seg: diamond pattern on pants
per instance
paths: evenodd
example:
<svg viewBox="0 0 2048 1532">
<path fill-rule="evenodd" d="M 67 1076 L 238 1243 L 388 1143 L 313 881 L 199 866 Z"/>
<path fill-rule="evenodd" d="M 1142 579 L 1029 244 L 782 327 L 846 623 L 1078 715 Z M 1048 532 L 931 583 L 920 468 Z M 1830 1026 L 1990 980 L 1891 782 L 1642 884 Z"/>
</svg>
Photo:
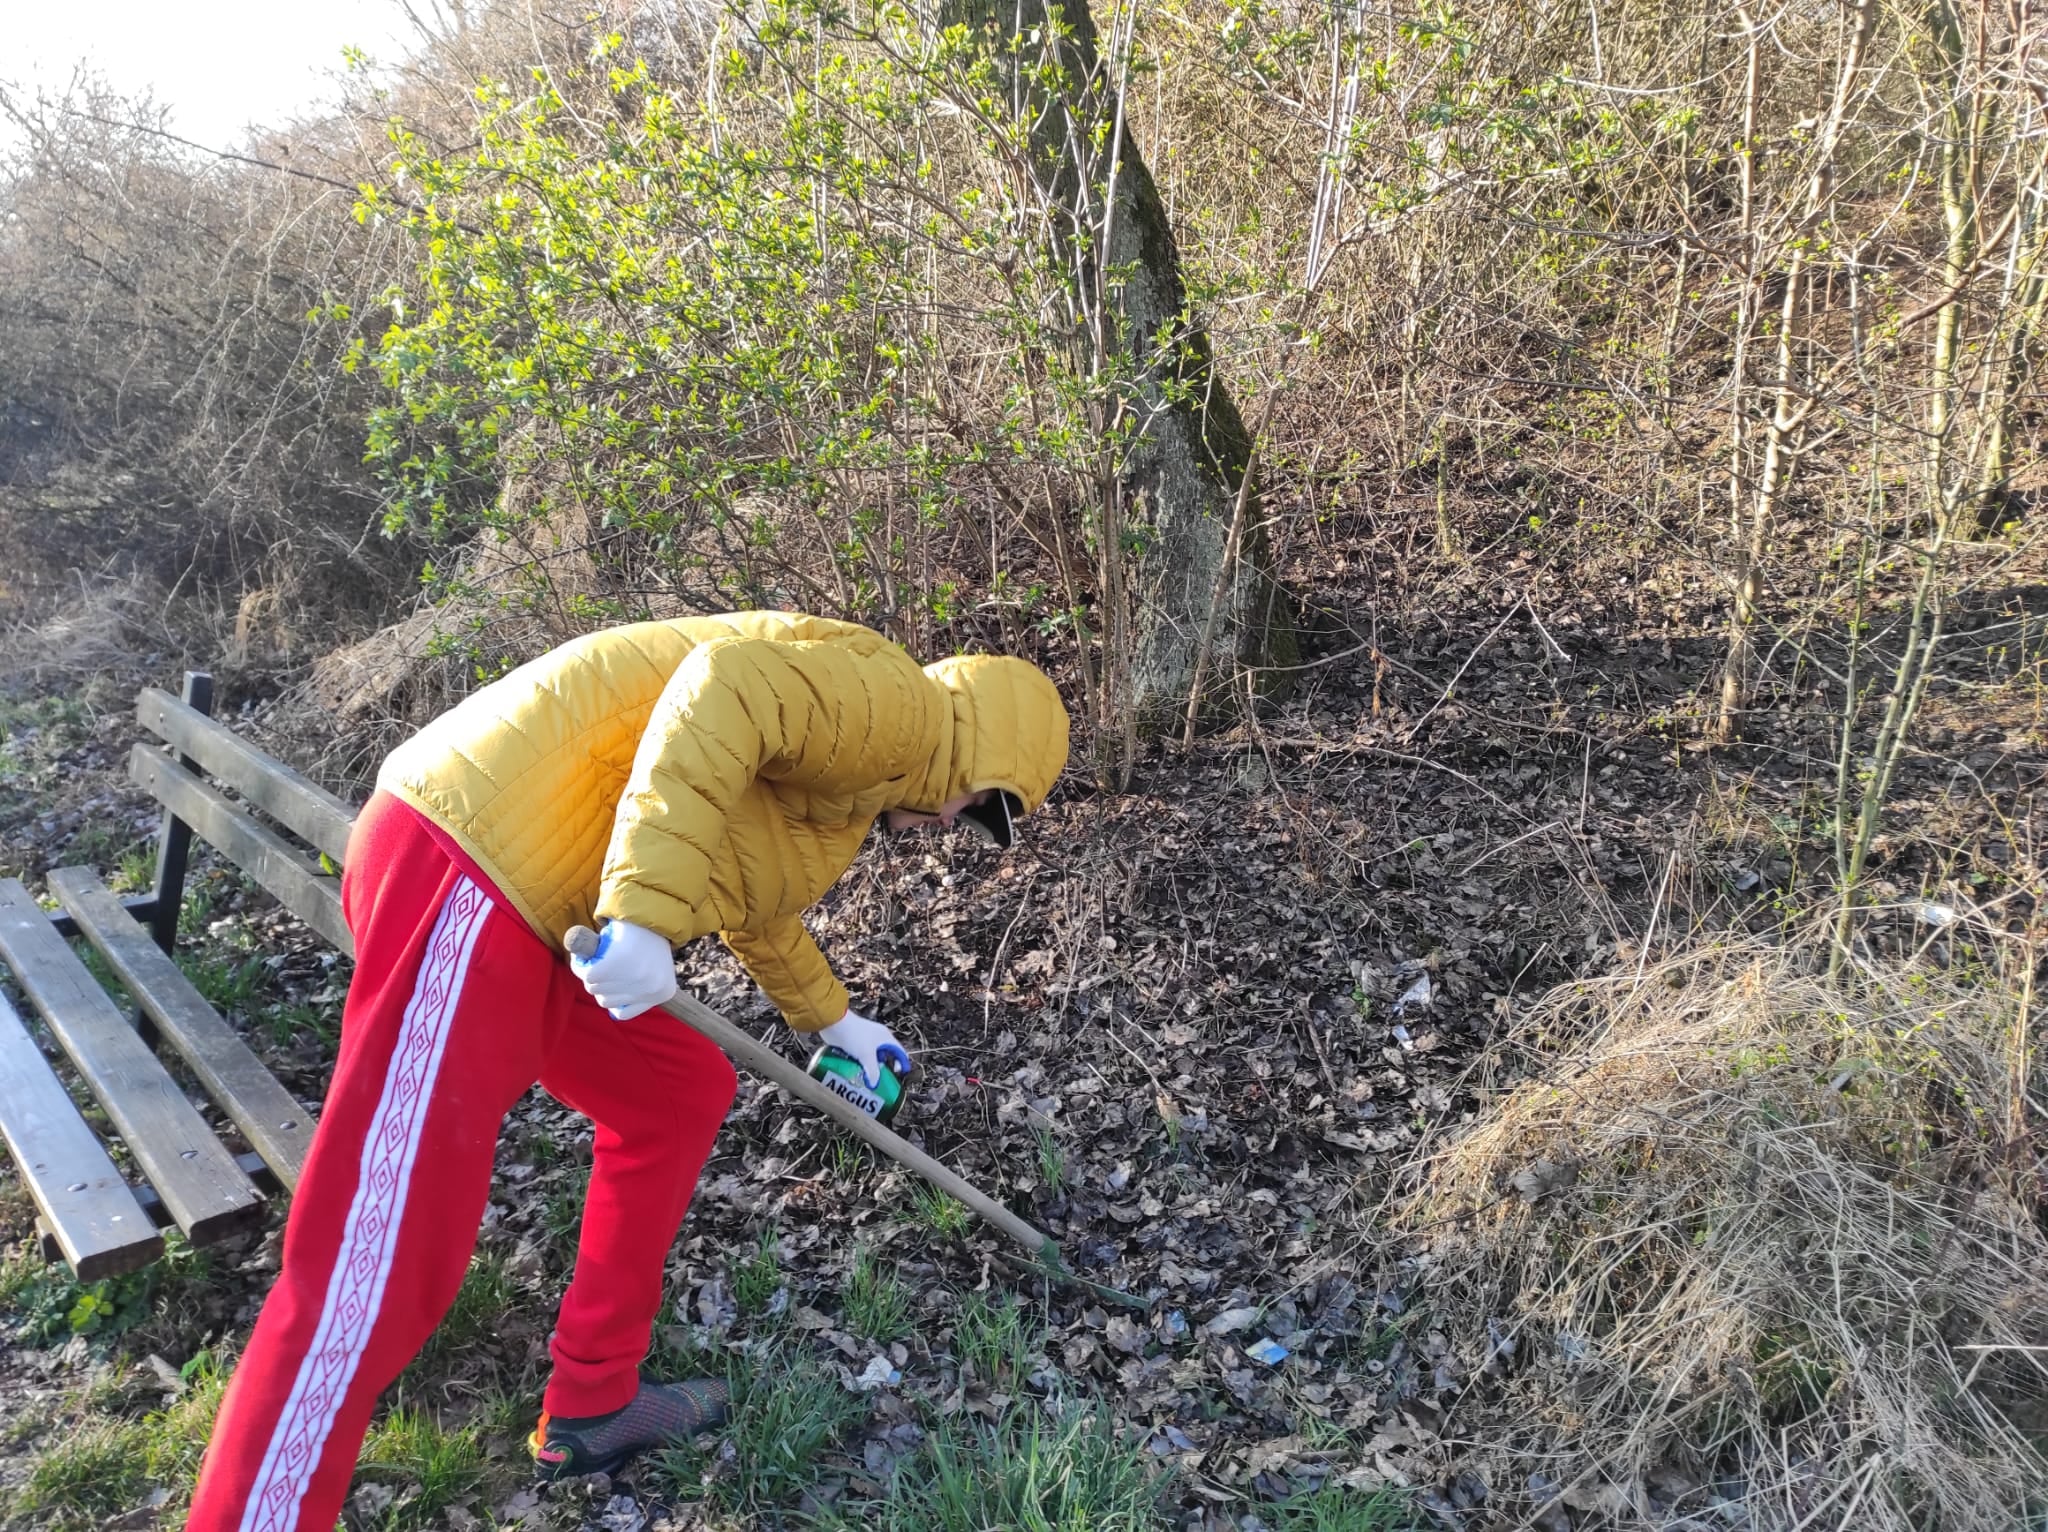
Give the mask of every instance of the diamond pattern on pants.
<svg viewBox="0 0 2048 1532">
<path fill-rule="evenodd" d="M 366 1347 L 388 1279 L 412 1171 L 447 1036 L 478 933 L 492 904 L 477 883 L 463 876 L 447 897 L 431 935 L 365 1142 L 357 1189 L 314 1337 L 274 1431 L 245 1512 L 241 1532 L 291 1532 L 299 1506 Z"/>
</svg>

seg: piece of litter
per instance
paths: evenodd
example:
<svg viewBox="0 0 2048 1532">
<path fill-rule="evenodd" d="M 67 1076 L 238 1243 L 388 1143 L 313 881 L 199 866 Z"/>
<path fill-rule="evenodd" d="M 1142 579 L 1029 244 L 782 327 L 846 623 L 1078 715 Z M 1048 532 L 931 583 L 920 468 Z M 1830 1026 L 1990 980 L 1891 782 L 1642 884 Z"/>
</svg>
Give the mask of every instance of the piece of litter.
<svg viewBox="0 0 2048 1532">
<path fill-rule="evenodd" d="M 893 1386 L 901 1381 L 901 1372 L 894 1367 L 886 1356 L 874 1357 L 856 1380 L 857 1391 L 868 1392 L 884 1387 Z"/>
<path fill-rule="evenodd" d="M 1953 907 L 1943 904 L 1923 901 L 1913 907 L 1918 918 L 1925 923 L 1938 927 L 1945 927 L 1953 923 L 1957 918 L 1957 912 Z"/>
<path fill-rule="evenodd" d="M 1412 1051 L 1413 1043 L 1411 1035 L 1406 1027 L 1401 1025 L 1395 1025 L 1391 1030 L 1394 1039 L 1404 1051 Z M 1423 983 L 1427 983 L 1426 978 Z"/>
<path fill-rule="evenodd" d="M 1228 1335 L 1246 1327 L 1258 1319 L 1261 1311 L 1255 1307 L 1234 1307 L 1225 1310 L 1213 1317 L 1203 1328 L 1212 1335 Z"/>
<path fill-rule="evenodd" d="M 1402 1014 L 1412 1007 L 1428 1006 L 1433 1001 L 1433 985 L 1429 974 L 1425 972 L 1395 1001 L 1393 1009 L 1396 1015 Z"/>
<path fill-rule="evenodd" d="M 1247 1348 L 1246 1355 L 1252 1359 L 1268 1366 L 1276 1366 L 1289 1355 L 1288 1349 L 1271 1338 L 1267 1338 Z"/>
</svg>

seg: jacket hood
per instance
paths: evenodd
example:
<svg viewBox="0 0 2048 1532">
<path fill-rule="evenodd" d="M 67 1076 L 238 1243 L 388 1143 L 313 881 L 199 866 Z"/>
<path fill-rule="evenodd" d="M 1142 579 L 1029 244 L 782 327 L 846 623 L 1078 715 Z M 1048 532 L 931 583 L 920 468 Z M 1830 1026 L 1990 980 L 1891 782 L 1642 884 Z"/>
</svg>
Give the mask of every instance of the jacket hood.
<svg viewBox="0 0 2048 1532">
<path fill-rule="evenodd" d="M 924 667 L 924 673 L 942 689 L 950 705 L 950 720 L 921 789 L 904 806 L 930 810 L 961 794 L 995 788 L 1014 794 L 1026 814 L 1039 808 L 1067 762 L 1070 720 L 1055 684 L 1039 669 L 1026 661 L 1006 656 L 969 655 L 952 657 Z"/>
</svg>

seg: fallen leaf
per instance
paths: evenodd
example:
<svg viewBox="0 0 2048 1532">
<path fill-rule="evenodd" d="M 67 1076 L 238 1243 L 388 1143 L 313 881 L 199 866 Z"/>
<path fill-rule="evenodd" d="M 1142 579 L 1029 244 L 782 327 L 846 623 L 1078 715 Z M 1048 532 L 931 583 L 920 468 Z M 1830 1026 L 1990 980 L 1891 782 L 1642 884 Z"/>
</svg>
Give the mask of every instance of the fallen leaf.
<svg viewBox="0 0 2048 1532">
<path fill-rule="evenodd" d="M 1514 1173 L 1510 1180 L 1511 1187 L 1526 1201 L 1533 1204 L 1545 1197 L 1571 1188 L 1579 1180 L 1580 1168 L 1576 1162 L 1555 1163 L 1546 1159 L 1539 1159 Z"/>
<path fill-rule="evenodd" d="M 381 1519 L 384 1513 L 396 1499 L 396 1491 L 388 1485 L 373 1482 L 360 1485 L 352 1495 L 352 1502 L 365 1516 L 374 1520 Z"/>
<path fill-rule="evenodd" d="M 540 1494 L 536 1489 L 526 1488 L 517 1492 L 496 1511 L 496 1519 L 500 1524 L 538 1521 L 541 1516 Z"/>
<path fill-rule="evenodd" d="M 1120 1314 L 1109 1319 L 1105 1327 L 1105 1338 L 1112 1347 L 1129 1355 L 1142 1357 L 1150 1334 L 1127 1315 Z"/>
</svg>

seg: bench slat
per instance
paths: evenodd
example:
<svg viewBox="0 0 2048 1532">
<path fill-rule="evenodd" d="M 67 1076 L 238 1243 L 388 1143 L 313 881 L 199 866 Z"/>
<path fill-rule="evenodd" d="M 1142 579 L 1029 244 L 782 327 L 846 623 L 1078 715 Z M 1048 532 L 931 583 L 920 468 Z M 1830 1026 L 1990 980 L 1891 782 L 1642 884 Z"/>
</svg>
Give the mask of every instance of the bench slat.
<svg viewBox="0 0 2048 1532">
<path fill-rule="evenodd" d="M 145 688 L 137 699 L 137 716 L 141 724 L 199 763 L 207 772 L 340 864 L 345 853 L 355 811 L 341 799 L 254 747 L 227 727 L 158 688 Z"/>
<path fill-rule="evenodd" d="M 80 960 L 51 928 L 47 917 L 18 880 L 0 880 L 0 953 L 108 1115 L 138 1163 L 194 1246 L 213 1242 L 260 1217 L 264 1199 Z"/>
<path fill-rule="evenodd" d="M 61 1257 L 83 1283 L 145 1267 L 161 1255 L 164 1242 L 48 1063 L 13 1006 L 0 995 L 0 1131 Z"/>
<path fill-rule="evenodd" d="M 49 873 L 49 887 L 164 1037 L 168 1039 L 287 1190 L 295 1189 L 313 1126 L 312 1119 L 125 909 L 90 868 L 67 867 Z"/>
<path fill-rule="evenodd" d="M 280 836 L 253 819 L 186 770 L 147 745 L 138 743 L 131 754 L 131 776 L 203 838 L 221 850 L 294 914 L 343 953 L 353 957 L 353 939 L 342 917 L 337 879 L 317 872 L 308 858 Z"/>
</svg>

